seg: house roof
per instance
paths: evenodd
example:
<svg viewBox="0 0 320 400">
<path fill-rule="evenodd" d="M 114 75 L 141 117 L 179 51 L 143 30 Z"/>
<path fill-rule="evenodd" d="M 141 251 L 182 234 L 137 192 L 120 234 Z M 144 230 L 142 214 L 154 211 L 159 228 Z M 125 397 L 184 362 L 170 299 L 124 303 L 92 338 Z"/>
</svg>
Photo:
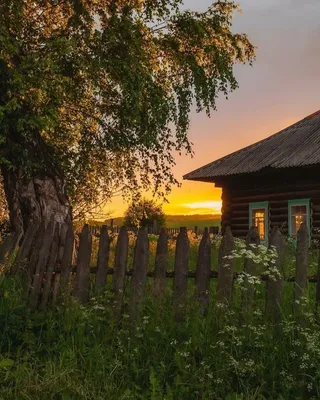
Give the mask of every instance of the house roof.
<svg viewBox="0 0 320 400">
<path fill-rule="evenodd" d="M 272 168 L 276 169 L 292 167 L 299 167 L 320 164 L 320 110 L 296 123 L 265 139 L 230 154 L 195 170 L 183 176 L 185 180 L 206 181 L 214 181 L 215 178 L 244 174 L 254 173 L 266 168 Z"/>
</svg>

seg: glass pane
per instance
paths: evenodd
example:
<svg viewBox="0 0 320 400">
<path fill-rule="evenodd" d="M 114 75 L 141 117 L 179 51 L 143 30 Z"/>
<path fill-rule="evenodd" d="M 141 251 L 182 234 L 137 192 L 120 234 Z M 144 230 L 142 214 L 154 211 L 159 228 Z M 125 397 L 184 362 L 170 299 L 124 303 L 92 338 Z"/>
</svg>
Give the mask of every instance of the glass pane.
<svg viewBox="0 0 320 400">
<path fill-rule="evenodd" d="M 265 238 L 265 209 L 256 209 L 252 210 L 252 226 L 253 226 L 257 227 L 260 238 L 260 239 L 264 240 Z"/>
<path fill-rule="evenodd" d="M 307 206 L 305 205 L 299 205 L 295 206 L 291 206 L 291 232 L 292 236 L 296 236 L 300 226 L 303 223 L 307 223 Z"/>
</svg>

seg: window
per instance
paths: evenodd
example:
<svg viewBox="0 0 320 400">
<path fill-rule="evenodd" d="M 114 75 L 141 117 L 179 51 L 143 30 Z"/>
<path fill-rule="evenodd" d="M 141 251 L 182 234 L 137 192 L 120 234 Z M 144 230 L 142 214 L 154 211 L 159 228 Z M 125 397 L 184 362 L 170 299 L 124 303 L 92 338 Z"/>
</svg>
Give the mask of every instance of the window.
<svg viewBox="0 0 320 400">
<path fill-rule="evenodd" d="M 261 202 L 259 203 L 250 203 L 249 208 L 249 227 L 255 226 L 258 230 L 259 234 L 261 240 L 267 240 L 268 236 L 269 225 L 268 210 L 268 202 Z"/>
<path fill-rule="evenodd" d="M 308 231 L 310 235 L 310 199 L 300 199 L 298 200 L 290 200 L 288 203 L 288 219 L 289 235 L 292 237 L 296 237 L 300 226 L 302 223 L 306 223 Z"/>
</svg>

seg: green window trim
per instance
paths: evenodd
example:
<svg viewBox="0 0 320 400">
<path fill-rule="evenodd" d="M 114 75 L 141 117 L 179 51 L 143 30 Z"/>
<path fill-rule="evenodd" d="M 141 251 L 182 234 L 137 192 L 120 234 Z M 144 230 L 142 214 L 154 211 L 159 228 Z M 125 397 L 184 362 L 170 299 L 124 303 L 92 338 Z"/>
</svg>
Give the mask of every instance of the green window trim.
<svg viewBox="0 0 320 400">
<path fill-rule="evenodd" d="M 295 206 L 306 206 L 307 212 L 307 226 L 308 232 L 310 237 L 311 233 L 311 223 L 310 204 L 310 199 L 296 199 L 294 200 L 289 200 L 288 203 L 288 233 L 291 238 L 292 234 L 292 207 Z"/>
<path fill-rule="evenodd" d="M 264 240 L 263 238 L 262 242 L 268 242 L 269 226 L 269 202 L 267 201 L 263 201 L 265 202 L 255 202 L 249 203 L 249 228 L 253 227 L 252 226 L 252 214 L 253 210 L 262 209 L 266 210 L 265 211 L 265 225 Z"/>
</svg>

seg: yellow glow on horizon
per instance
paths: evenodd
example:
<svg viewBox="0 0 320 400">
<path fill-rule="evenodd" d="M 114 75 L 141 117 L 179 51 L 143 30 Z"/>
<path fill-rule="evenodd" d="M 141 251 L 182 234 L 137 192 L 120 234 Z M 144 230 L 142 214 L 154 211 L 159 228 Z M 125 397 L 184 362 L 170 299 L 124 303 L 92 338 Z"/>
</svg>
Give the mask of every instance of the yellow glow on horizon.
<svg viewBox="0 0 320 400">
<path fill-rule="evenodd" d="M 220 213 L 221 212 L 222 202 L 220 201 L 202 201 L 198 202 L 195 202 L 183 204 L 181 204 L 182 207 L 186 207 L 192 209 L 212 209 L 212 211 L 216 213 Z"/>
</svg>

